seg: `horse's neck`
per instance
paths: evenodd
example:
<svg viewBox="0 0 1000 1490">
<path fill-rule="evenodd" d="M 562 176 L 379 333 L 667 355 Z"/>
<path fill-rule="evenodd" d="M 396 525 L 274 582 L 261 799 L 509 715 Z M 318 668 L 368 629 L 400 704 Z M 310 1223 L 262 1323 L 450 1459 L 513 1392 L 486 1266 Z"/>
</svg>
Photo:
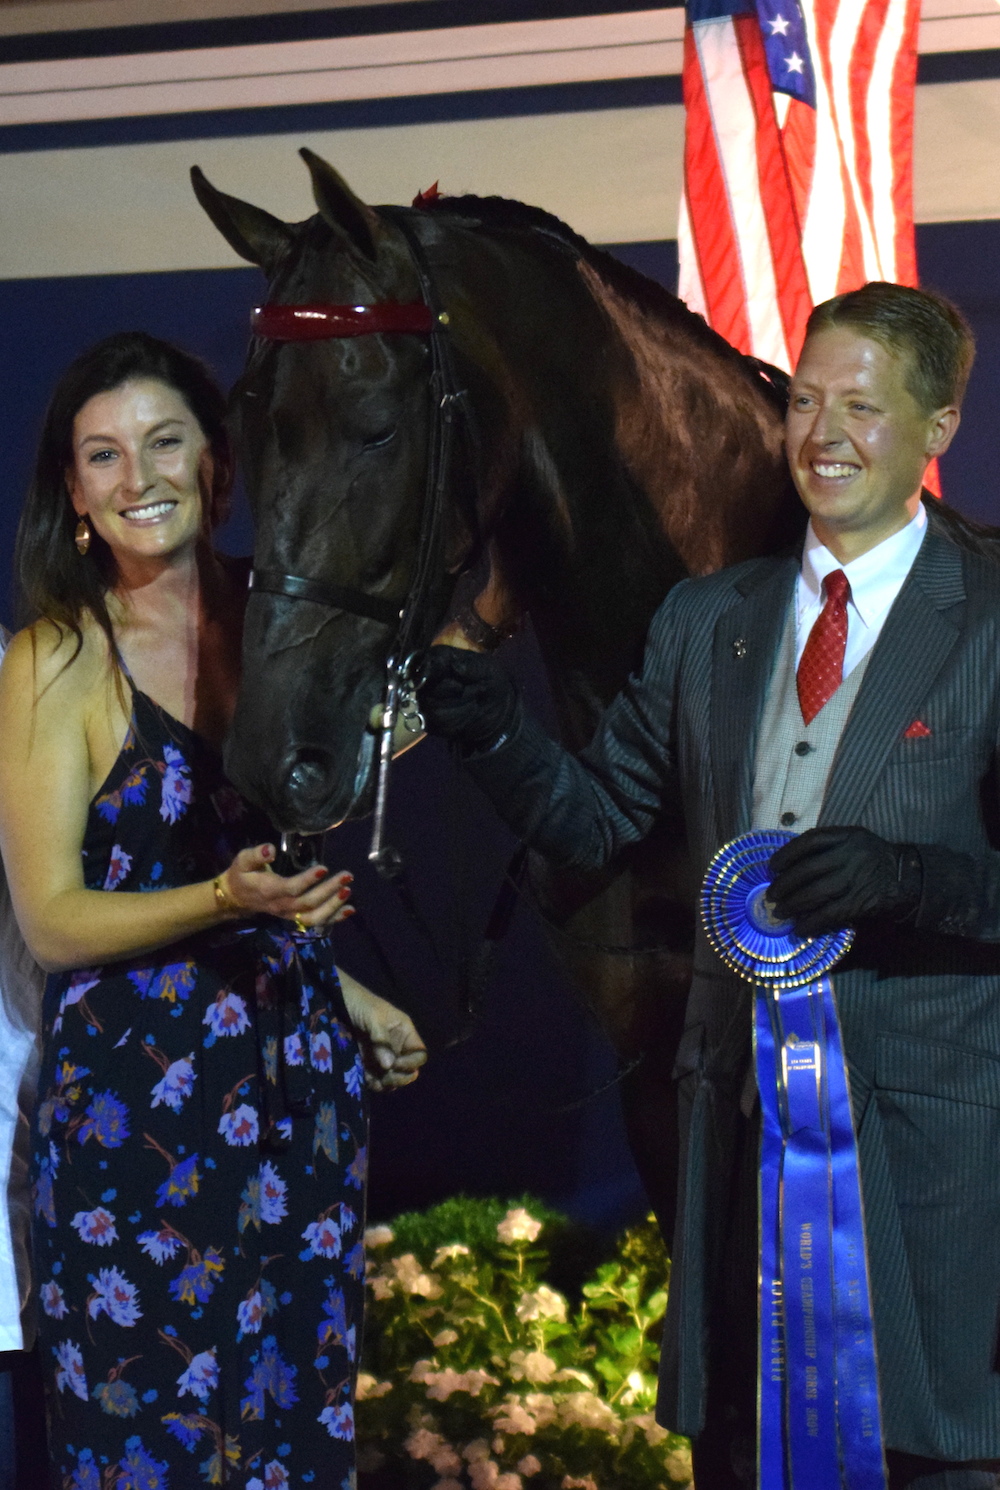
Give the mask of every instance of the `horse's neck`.
<svg viewBox="0 0 1000 1490">
<path fill-rule="evenodd" d="M 606 282 L 586 259 L 576 264 L 576 323 L 567 337 L 565 323 L 558 328 L 568 343 L 557 394 L 523 429 L 516 488 L 497 535 L 501 566 L 530 614 L 543 652 L 564 736 L 574 746 L 588 738 L 599 711 L 638 663 L 651 616 L 671 585 L 687 574 L 706 572 L 770 547 L 768 529 L 782 498 L 782 465 L 779 416 L 747 378 L 734 355 L 715 343 L 679 306 L 671 317 L 645 310 Z"/>
</svg>

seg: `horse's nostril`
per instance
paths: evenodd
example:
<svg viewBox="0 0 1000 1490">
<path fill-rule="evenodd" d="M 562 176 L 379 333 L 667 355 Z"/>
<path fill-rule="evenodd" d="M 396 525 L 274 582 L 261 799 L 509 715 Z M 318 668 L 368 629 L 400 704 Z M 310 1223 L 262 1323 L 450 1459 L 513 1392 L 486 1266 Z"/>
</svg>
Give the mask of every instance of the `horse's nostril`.
<svg viewBox="0 0 1000 1490">
<path fill-rule="evenodd" d="M 332 760 L 330 753 L 319 748 L 305 747 L 296 751 L 288 775 L 288 781 L 291 792 L 296 796 L 313 796 L 323 792 L 327 789 Z"/>
</svg>

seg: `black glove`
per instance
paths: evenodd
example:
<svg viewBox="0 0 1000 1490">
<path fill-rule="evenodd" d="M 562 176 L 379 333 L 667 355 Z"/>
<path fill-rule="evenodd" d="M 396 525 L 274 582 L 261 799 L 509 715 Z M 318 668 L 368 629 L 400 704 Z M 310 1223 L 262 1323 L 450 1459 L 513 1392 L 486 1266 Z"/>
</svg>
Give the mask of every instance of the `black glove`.
<svg viewBox="0 0 1000 1490">
<path fill-rule="evenodd" d="M 772 882 L 768 896 L 779 918 L 792 921 L 799 936 L 816 936 L 877 918 L 900 922 L 916 914 L 921 899 L 923 875 L 920 853 L 913 845 L 892 844 L 861 827 L 827 827 L 808 830 L 781 847 L 770 859 Z"/>
<path fill-rule="evenodd" d="M 521 706 L 517 688 L 505 670 L 488 655 L 444 645 L 435 645 L 428 651 L 424 671 L 424 679 L 418 690 L 419 703 L 429 732 L 460 744 L 470 753 L 487 751 L 506 733 L 513 732 Z"/>
</svg>

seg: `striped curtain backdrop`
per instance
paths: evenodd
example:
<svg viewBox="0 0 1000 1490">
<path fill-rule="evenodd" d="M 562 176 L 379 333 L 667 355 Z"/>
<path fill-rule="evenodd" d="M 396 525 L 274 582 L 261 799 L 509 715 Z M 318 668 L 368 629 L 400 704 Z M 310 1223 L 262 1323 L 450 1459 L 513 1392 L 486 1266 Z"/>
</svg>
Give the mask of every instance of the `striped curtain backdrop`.
<svg viewBox="0 0 1000 1490">
<path fill-rule="evenodd" d="M 814 304 L 874 278 L 916 284 L 912 183 L 913 125 L 920 0 L 800 0 L 692 0 L 688 7 L 683 70 L 686 128 L 683 194 L 679 221 L 680 295 L 739 349 L 790 370 L 799 354 L 809 311 Z"/>
</svg>

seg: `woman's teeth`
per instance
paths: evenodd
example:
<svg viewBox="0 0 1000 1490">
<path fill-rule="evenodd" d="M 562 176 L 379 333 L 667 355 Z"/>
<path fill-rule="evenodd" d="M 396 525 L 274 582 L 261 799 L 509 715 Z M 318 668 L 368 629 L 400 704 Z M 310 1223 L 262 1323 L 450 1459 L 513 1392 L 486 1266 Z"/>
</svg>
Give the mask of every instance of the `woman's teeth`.
<svg viewBox="0 0 1000 1490">
<path fill-rule="evenodd" d="M 147 521 L 161 517 L 172 511 L 177 504 L 173 501 L 163 501 L 136 508 L 123 510 L 120 516 L 129 521 Z"/>
</svg>

